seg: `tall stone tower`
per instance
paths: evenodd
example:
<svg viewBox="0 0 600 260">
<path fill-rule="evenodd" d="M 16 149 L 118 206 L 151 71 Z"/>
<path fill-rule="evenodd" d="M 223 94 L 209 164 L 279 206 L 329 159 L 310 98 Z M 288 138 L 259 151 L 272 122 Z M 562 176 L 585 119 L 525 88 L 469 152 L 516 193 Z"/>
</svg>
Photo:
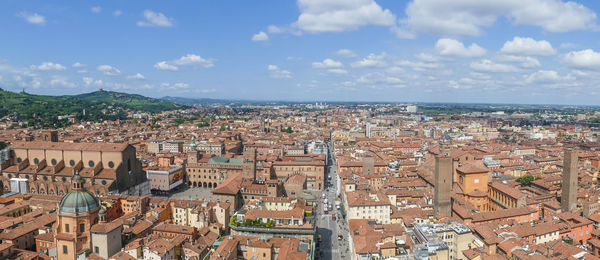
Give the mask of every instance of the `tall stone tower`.
<svg viewBox="0 0 600 260">
<path fill-rule="evenodd" d="M 244 153 L 243 158 L 244 158 L 243 165 L 243 179 L 249 179 L 253 181 L 257 180 L 256 179 L 256 169 L 257 153 L 256 149 L 252 148 L 248 148 Z"/>
<path fill-rule="evenodd" d="M 562 185 L 561 208 L 562 212 L 566 212 L 571 211 L 575 209 L 577 205 L 578 174 L 578 154 L 577 149 L 565 149 L 564 154 L 563 170 Z"/>
<path fill-rule="evenodd" d="M 436 217 L 441 215 L 450 216 L 451 214 L 451 197 L 450 195 L 452 187 L 453 181 L 453 168 L 452 159 L 449 154 L 446 144 L 440 144 L 440 153 L 435 159 L 434 194 L 434 213 Z"/>
<path fill-rule="evenodd" d="M 371 175 L 374 174 L 374 157 L 372 156 L 366 156 L 362 158 L 363 166 L 363 170 L 362 175 L 365 176 Z"/>
<path fill-rule="evenodd" d="M 58 131 L 56 130 L 42 130 L 42 134 L 41 135 L 42 141 L 51 142 L 58 142 Z"/>
</svg>

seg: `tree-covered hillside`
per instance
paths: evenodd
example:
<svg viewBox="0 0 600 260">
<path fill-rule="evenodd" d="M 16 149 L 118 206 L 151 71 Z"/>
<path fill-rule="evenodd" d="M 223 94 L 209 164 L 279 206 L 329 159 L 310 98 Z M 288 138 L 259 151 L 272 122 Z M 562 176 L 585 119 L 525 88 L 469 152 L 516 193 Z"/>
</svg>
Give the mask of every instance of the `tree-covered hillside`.
<svg viewBox="0 0 600 260">
<path fill-rule="evenodd" d="M 125 119 L 128 111 L 136 111 L 152 113 L 185 108 L 184 106 L 171 102 L 150 98 L 139 95 L 130 94 L 107 91 L 98 91 L 90 93 L 72 96 L 52 96 L 36 95 L 25 93 L 18 93 L 7 91 L 0 89 L 0 118 L 6 120 L 25 122 L 24 126 L 33 126 L 39 128 L 52 128 L 63 127 L 69 125 L 69 118 L 73 118 L 84 121 L 93 121 Z"/>
</svg>

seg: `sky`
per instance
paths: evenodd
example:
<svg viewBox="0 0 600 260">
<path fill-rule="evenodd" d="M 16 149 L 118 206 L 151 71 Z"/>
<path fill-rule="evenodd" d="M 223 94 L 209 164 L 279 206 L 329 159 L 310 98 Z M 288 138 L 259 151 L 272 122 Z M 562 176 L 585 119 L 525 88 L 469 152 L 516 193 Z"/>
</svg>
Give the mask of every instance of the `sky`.
<svg viewBox="0 0 600 260">
<path fill-rule="evenodd" d="M 600 1 L 524 0 L 410 0 L 273 0 L 201 1 L 105 0 L 91 1 L 5 0 L 0 3 L 0 89 L 50 95 L 79 94 L 101 89 L 160 97 L 166 96 L 254 100 L 502 103 L 600 105 L 600 27 L 597 16 L 600 9 Z"/>
</svg>

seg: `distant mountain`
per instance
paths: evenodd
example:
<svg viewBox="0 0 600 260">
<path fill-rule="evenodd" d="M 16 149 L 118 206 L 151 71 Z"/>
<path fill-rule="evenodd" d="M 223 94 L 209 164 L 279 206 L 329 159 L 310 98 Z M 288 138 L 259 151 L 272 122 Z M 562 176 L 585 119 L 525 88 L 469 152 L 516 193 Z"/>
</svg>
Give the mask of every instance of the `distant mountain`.
<svg viewBox="0 0 600 260">
<path fill-rule="evenodd" d="M 161 99 L 161 100 L 173 102 L 180 104 L 189 105 L 194 105 L 199 104 L 197 105 L 208 104 L 232 103 L 231 102 L 233 101 L 229 100 L 218 99 L 202 98 L 190 98 L 176 97 L 166 96 L 159 99 Z"/>
<path fill-rule="evenodd" d="M 52 128 L 63 127 L 69 125 L 69 118 L 73 118 L 84 121 L 99 121 L 106 120 L 127 119 L 127 111 L 138 111 L 152 113 L 187 108 L 187 106 L 134 94 L 130 94 L 100 90 L 95 92 L 71 96 L 67 95 L 61 96 L 50 96 L 11 92 L 0 89 L 0 118 L 8 117 L 7 119 L 14 121 L 25 122 L 25 126 L 31 126 L 39 128 Z"/>
</svg>

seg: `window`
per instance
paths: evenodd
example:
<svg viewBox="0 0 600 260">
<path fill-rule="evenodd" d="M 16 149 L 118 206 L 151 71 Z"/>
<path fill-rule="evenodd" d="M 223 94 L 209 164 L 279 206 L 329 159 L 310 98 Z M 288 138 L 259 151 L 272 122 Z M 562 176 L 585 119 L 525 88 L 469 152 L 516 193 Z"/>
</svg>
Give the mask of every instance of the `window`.
<svg viewBox="0 0 600 260">
<path fill-rule="evenodd" d="M 88 164 L 90 167 L 94 167 L 94 161 L 92 160 L 91 159 L 88 163 Z"/>
<path fill-rule="evenodd" d="M 52 159 L 51 162 L 51 164 L 55 166 L 57 163 L 56 159 Z"/>
<path fill-rule="evenodd" d="M 63 254 L 68 254 L 68 249 L 66 245 L 63 245 Z"/>
<path fill-rule="evenodd" d="M 99 254 L 99 247 L 97 246 L 94 247 L 94 252 L 97 254 Z"/>
<path fill-rule="evenodd" d="M 82 222 L 79 226 L 80 232 L 85 232 L 84 224 Z"/>
<path fill-rule="evenodd" d="M 69 228 L 69 224 L 65 224 L 65 232 L 70 232 Z"/>
<path fill-rule="evenodd" d="M 459 181 L 462 185 L 463 181 L 463 176 L 460 176 L 459 179 Z"/>
<path fill-rule="evenodd" d="M 108 164 L 109 168 L 114 168 L 114 166 L 115 166 L 113 161 L 109 161 Z"/>
<path fill-rule="evenodd" d="M 34 160 L 34 164 L 38 164 L 39 163 L 39 159 L 38 158 L 34 158 L 33 162 Z"/>
<path fill-rule="evenodd" d="M 75 161 L 74 160 L 70 160 L 69 163 L 71 167 L 75 165 Z"/>
</svg>

